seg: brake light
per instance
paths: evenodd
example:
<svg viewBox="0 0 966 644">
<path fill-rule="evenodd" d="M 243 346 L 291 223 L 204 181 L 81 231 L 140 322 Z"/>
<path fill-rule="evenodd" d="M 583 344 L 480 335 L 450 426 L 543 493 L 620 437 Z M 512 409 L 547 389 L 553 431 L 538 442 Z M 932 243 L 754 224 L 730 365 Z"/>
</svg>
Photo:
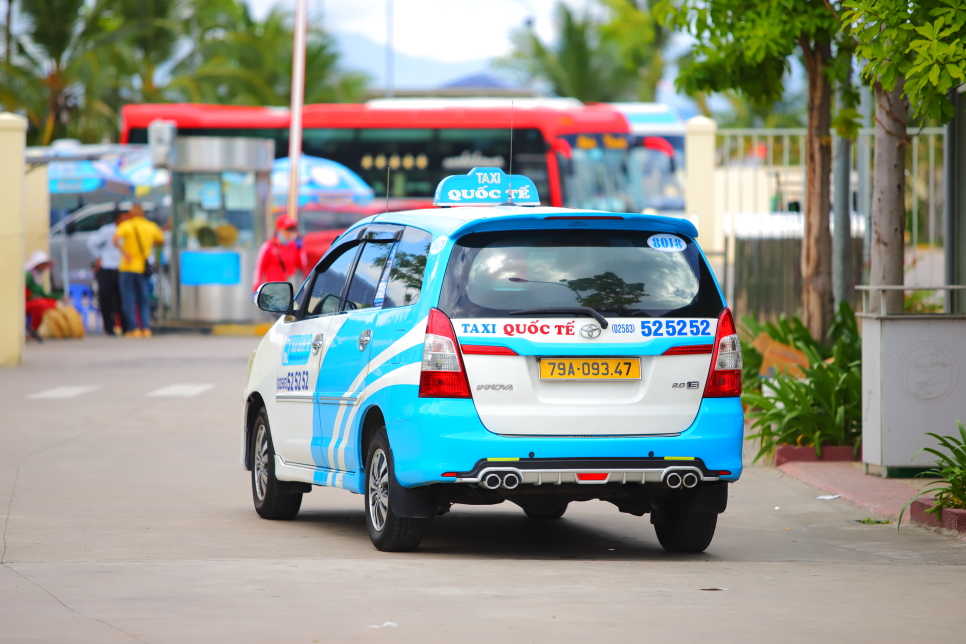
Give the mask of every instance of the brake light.
<svg viewBox="0 0 966 644">
<path fill-rule="evenodd" d="M 742 361 L 740 341 L 736 329 L 731 309 L 725 308 L 719 316 L 710 370 L 704 394 L 705 398 L 722 397 L 735 397 L 741 395 L 741 377 Z"/>
<path fill-rule="evenodd" d="M 432 308 L 429 315 L 420 374 L 419 397 L 448 398 L 472 398 L 462 358 L 452 324 L 447 316 L 440 310 Z"/>
<path fill-rule="evenodd" d="M 713 345 L 709 344 L 702 345 L 688 345 L 671 347 L 661 355 L 685 355 L 708 354 L 713 353 Z"/>
<path fill-rule="evenodd" d="M 497 355 L 518 356 L 518 353 L 506 347 L 485 345 L 469 345 L 465 344 L 460 347 L 463 354 L 466 355 Z"/>
<path fill-rule="evenodd" d="M 625 218 L 621 216 L 606 216 L 584 215 L 577 215 L 575 216 L 550 216 L 543 218 L 546 220 L 622 220 Z"/>
</svg>

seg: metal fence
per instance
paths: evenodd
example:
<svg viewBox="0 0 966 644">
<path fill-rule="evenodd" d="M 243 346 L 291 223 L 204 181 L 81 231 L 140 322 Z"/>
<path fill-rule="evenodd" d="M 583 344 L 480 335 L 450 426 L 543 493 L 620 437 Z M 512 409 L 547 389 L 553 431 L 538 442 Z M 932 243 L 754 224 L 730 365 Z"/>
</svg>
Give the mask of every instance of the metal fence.
<svg viewBox="0 0 966 644">
<path fill-rule="evenodd" d="M 801 295 L 800 255 L 805 201 L 805 129 L 723 129 L 718 131 L 716 162 L 716 215 L 724 224 L 726 259 L 724 269 L 729 299 L 739 314 L 756 314 L 759 318 L 772 319 L 780 313 L 793 314 L 799 310 Z M 906 285 L 943 284 L 944 170 L 945 128 L 911 129 L 911 143 L 907 146 L 906 173 Z M 855 284 L 867 283 L 875 129 L 863 129 L 851 147 L 849 204 L 852 215 L 853 254 L 854 264 L 852 274 Z M 940 301 L 940 294 L 926 294 L 919 305 L 930 306 L 930 298 Z M 837 137 L 833 137 L 833 155 L 839 150 Z M 832 184 L 832 202 L 838 199 Z"/>
</svg>

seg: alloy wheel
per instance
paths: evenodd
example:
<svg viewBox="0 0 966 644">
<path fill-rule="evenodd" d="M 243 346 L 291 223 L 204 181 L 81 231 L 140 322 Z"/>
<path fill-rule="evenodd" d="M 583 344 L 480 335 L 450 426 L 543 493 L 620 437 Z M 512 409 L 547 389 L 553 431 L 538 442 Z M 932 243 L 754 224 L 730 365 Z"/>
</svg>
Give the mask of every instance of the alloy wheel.
<svg viewBox="0 0 966 644">
<path fill-rule="evenodd" d="M 265 425 L 261 424 L 258 428 L 256 436 L 256 446 L 254 464 L 254 475 L 256 496 L 260 501 L 265 499 L 267 490 L 269 471 L 269 444 L 268 431 Z"/>
<path fill-rule="evenodd" d="M 389 484 L 388 461 L 385 453 L 381 448 L 377 448 L 373 454 L 370 465 L 368 491 L 370 519 L 375 530 L 381 532 L 385 526 L 389 505 Z"/>
</svg>

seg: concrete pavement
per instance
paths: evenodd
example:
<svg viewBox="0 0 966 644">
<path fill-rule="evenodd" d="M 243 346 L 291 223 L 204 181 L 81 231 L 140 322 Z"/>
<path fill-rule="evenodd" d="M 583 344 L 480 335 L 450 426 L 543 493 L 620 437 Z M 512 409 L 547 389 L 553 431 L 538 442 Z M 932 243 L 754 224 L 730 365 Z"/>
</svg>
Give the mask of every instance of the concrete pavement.
<svg viewBox="0 0 966 644">
<path fill-rule="evenodd" d="M 869 512 L 842 500 L 816 501 L 819 491 L 772 468 L 749 468 L 736 486 L 710 549 L 700 556 L 669 556 L 660 547 L 648 520 L 622 514 L 601 501 L 573 505 L 561 522 L 534 522 L 511 504 L 481 508 L 460 506 L 437 520 L 417 553 L 387 554 L 373 550 L 366 535 L 361 496 L 317 487 L 306 499 L 296 522 L 271 522 L 259 519 L 252 509 L 248 475 L 237 462 L 242 390 L 247 357 L 257 339 L 184 336 L 140 341 L 99 338 L 28 345 L 24 368 L 0 371 L 0 519 L 3 529 L 0 575 L 0 642 L 249 642 L 421 642 L 457 638 L 461 641 L 665 641 L 713 638 L 717 642 L 898 641 L 920 636 L 925 628 L 959 633 L 966 624 L 960 607 L 966 593 L 966 543 L 916 527 L 858 524 Z M 70 398 L 72 387 L 94 388 Z"/>
</svg>

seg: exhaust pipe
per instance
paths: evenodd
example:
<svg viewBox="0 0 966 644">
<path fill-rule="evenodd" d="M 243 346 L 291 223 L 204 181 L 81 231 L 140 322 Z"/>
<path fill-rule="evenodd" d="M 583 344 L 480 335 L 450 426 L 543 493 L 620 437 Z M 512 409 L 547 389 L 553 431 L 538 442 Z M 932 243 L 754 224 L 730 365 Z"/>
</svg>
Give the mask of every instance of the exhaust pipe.
<svg viewBox="0 0 966 644">
<path fill-rule="evenodd" d="M 499 475 L 495 473 L 490 473 L 484 476 L 480 482 L 480 485 L 485 488 L 492 490 L 500 487 L 502 481 Z"/>
<path fill-rule="evenodd" d="M 665 477 L 664 481 L 667 486 L 673 489 L 681 488 L 682 482 L 682 478 L 680 474 L 673 471 L 668 473 Z"/>
<path fill-rule="evenodd" d="M 521 481 L 519 476 L 513 473 L 509 473 L 504 476 L 502 484 L 505 489 L 512 490 L 518 487 Z"/>
<path fill-rule="evenodd" d="M 699 480 L 696 474 L 692 472 L 688 472 L 683 475 L 682 479 L 682 483 L 685 488 L 694 488 L 698 484 Z"/>
</svg>

